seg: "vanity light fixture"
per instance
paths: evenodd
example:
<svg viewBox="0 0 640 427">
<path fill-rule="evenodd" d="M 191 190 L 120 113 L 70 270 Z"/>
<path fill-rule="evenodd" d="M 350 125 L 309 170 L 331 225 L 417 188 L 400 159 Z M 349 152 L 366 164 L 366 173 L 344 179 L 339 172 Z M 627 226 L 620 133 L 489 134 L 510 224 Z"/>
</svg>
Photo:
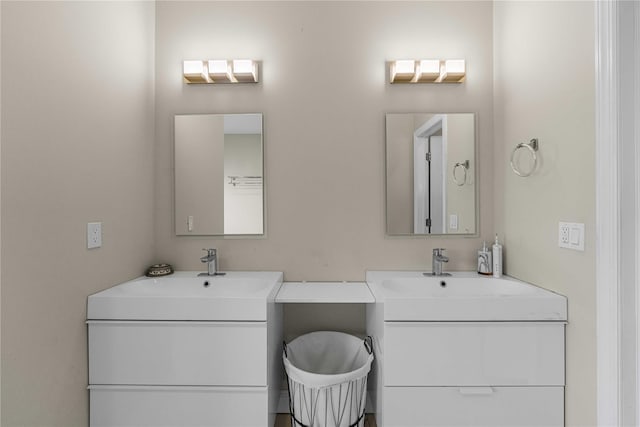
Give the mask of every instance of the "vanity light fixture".
<svg viewBox="0 0 640 427">
<path fill-rule="evenodd" d="M 396 60 L 391 63 L 390 74 L 391 82 L 407 82 L 411 81 L 414 77 L 416 73 L 415 68 L 415 60 Z"/>
<path fill-rule="evenodd" d="M 257 64 L 254 60 L 242 59 L 240 60 L 233 60 L 233 74 L 238 82 L 243 82 L 254 83 L 258 81 L 257 70 Z"/>
<path fill-rule="evenodd" d="M 460 83 L 464 81 L 466 75 L 465 60 L 461 59 L 453 60 L 424 59 L 422 60 L 398 60 L 389 62 L 389 71 L 390 83 Z"/>
<path fill-rule="evenodd" d="M 253 60 L 245 59 L 240 60 L 189 60 L 183 61 L 183 73 L 184 81 L 189 84 L 204 84 L 239 83 L 258 83 L 258 62 Z"/>
<path fill-rule="evenodd" d="M 444 64 L 444 70 L 442 74 L 442 81 L 447 82 L 460 82 L 465 76 L 465 60 L 446 60 Z"/>
<path fill-rule="evenodd" d="M 229 61 L 225 60 L 208 60 L 208 73 L 211 80 L 215 83 L 229 83 L 233 81 L 233 78 Z"/>
<path fill-rule="evenodd" d="M 208 79 L 205 71 L 204 62 L 201 60 L 187 60 L 183 62 L 183 75 L 186 82 L 191 83 L 207 83 Z"/>
<path fill-rule="evenodd" d="M 416 72 L 416 80 L 420 82 L 434 82 L 440 77 L 441 71 L 440 60 L 420 60 L 418 68 Z"/>
</svg>

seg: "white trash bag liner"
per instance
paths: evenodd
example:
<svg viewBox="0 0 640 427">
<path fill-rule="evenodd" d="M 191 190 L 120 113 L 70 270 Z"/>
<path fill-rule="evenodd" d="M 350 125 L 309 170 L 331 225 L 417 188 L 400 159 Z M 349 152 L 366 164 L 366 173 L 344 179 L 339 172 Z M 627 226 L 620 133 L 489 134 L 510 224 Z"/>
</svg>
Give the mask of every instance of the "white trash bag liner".
<svg viewBox="0 0 640 427">
<path fill-rule="evenodd" d="M 283 360 L 288 379 L 289 401 L 293 427 L 363 427 L 366 398 L 367 378 L 373 360 L 372 343 L 370 337 L 363 339 L 341 332 L 321 331 L 303 335 L 284 345 Z"/>
</svg>

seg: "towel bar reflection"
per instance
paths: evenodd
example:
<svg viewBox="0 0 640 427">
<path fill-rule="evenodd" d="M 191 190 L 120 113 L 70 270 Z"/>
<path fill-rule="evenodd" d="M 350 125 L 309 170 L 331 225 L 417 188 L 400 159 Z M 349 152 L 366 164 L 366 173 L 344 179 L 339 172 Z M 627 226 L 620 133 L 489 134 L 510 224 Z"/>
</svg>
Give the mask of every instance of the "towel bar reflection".
<svg viewBox="0 0 640 427">
<path fill-rule="evenodd" d="M 262 176 L 228 176 L 229 182 L 227 183 L 234 187 L 241 188 L 258 188 L 262 186 Z"/>
<path fill-rule="evenodd" d="M 468 159 L 463 162 L 459 162 L 455 163 L 452 171 L 454 183 L 458 186 L 462 186 L 466 183 L 467 179 L 467 173 L 470 163 Z M 462 172 L 460 174 L 462 177 L 462 179 L 459 179 L 456 172 L 458 168 L 462 168 Z"/>
<path fill-rule="evenodd" d="M 527 142 L 520 143 L 516 145 L 511 154 L 510 160 L 510 164 L 511 168 L 515 174 L 521 177 L 527 177 L 531 175 L 535 170 L 537 166 L 537 157 L 536 153 L 539 147 L 538 139 L 534 138 Z M 533 161 L 533 165 L 529 171 L 522 171 L 515 165 L 514 160 L 517 151 L 522 148 L 525 148 L 531 155 Z"/>
</svg>

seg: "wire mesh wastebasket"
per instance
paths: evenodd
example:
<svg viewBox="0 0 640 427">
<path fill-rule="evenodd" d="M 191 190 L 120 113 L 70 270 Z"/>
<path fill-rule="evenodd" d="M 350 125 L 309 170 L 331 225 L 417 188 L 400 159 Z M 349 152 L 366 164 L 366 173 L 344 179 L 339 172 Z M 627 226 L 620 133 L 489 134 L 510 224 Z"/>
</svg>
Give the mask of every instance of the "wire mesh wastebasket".
<svg viewBox="0 0 640 427">
<path fill-rule="evenodd" d="M 329 331 L 321 331 L 305 334 L 288 343 L 284 342 L 283 361 L 287 377 L 291 422 L 293 427 L 363 427 L 366 401 L 367 379 L 374 358 L 371 336 L 363 339 L 344 333 Z"/>
</svg>

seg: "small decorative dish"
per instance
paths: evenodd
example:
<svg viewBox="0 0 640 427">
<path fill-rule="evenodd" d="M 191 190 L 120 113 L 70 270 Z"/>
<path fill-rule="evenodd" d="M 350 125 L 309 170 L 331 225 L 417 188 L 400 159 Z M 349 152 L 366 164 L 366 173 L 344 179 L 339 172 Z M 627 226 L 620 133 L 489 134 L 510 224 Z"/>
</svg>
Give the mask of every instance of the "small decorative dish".
<svg viewBox="0 0 640 427">
<path fill-rule="evenodd" d="M 169 275 L 173 273 L 174 271 L 173 267 L 170 264 L 163 263 L 159 264 L 155 264 L 151 266 L 146 270 L 145 275 L 148 277 L 157 277 Z"/>
</svg>

